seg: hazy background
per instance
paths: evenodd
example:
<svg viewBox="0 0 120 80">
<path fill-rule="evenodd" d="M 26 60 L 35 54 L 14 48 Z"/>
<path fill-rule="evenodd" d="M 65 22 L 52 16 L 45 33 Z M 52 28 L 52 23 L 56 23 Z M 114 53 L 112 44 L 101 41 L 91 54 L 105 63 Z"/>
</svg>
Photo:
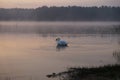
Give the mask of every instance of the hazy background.
<svg viewBox="0 0 120 80">
<path fill-rule="evenodd" d="M 17 8 L 15 7 L 20 8 L 34 8 L 44 6 L 44 5 L 49 6 L 68 6 L 68 5 L 72 6 L 76 5 L 74 6 L 100 6 L 104 5 L 109 6 L 120 6 L 120 0 L 0 0 L 0 8 Z"/>
<path fill-rule="evenodd" d="M 57 79 L 47 79 L 46 75 L 63 71 L 70 67 L 75 67 L 79 66 L 82 67 L 101 66 L 111 64 L 120 64 L 120 4 L 120 0 L 0 0 L 0 80 L 59 80 Z M 57 47 L 56 40 L 57 37 L 67 41 L 69 47 Z M 66 7 L 60 7 L 64 5 Z"/>
</svg>

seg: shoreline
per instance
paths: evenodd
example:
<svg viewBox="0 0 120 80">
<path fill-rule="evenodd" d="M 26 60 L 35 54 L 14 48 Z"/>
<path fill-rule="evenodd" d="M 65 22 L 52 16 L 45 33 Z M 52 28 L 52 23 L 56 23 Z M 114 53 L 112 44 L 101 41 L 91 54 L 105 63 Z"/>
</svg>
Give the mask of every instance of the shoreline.
<svg viewBox="0 0 120 80">
<path fill-rule="evenodd" d="M 83 67 L 69 68 L 65 71 L 64 72 L 56 73 L 52 73 L 51 75 L 47 75 L 48 78 L 59 78 L 59 80 L 120 80 L 120 64 L 116 64 L 114 65 L 108 65 L 97 67 L 93 67 L 87 68 L 89 67 Z"/>
</svg>

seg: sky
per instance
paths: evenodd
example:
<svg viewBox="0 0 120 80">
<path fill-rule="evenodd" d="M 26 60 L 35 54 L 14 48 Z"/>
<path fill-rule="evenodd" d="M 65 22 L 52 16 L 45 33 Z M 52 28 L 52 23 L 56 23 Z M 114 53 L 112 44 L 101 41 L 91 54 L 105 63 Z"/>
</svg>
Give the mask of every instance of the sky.
<svg viewBox="0 0 120 80">
<path fill-rule="evenodd" d="M 103 6 L 101 5 L 110 6 L 120 6 L 120 0 L 0 0 L 0 8 L 35 8 L 43 6 Z"/>
</svg>

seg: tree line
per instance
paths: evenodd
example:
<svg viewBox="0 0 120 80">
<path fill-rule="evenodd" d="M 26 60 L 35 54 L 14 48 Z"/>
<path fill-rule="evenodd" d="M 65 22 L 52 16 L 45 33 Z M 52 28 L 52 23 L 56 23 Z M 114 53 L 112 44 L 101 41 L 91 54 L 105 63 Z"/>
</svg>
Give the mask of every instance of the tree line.
<svg viewBox="0 0 120 80">
<path fill-rule="evenodd" d="M 41 6 L 43 7 L 39 7 L 35 9 L 30 9 L 18 8 L 14 8 L 10 9 L 0 8 L 0 18 L 1 22 L 3 20 L 7 21 L 5 20 L 27 20 L 44 21 L 120 21 L 120 7 L 111 7 L 107 6 L 95 7 L 97 6 L 91 7 L 86 7 L 74 6 L 60 7 L 52 6 L 54 7 Z"/>
</svg>

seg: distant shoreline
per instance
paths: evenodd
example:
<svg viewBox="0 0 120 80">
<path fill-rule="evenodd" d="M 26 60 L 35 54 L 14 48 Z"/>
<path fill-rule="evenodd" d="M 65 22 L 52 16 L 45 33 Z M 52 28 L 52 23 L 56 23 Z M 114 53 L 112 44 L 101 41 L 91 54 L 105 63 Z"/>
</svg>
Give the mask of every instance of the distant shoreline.
<svg viewBox="0 0 120 80">
<path fill-rule="evenodd" d="M 5 8 L 0 8 L 0 21 L 120 21 L 120 7 L 103 6 L 99 7 L 94 6 L 92 7 L 84 7 L 76 6 L 60 7 L 52 6 L 54 7 L 41 6 L 43 7 L 40 7 L 33 9 L 16 8 L 7 9 Z"/>
<path fill-rule="evenodd" d="M 120 20 L 0 20 L 1 21 L 17 21 L 15 22 L 19 21 L 17 22 L 22 21 L 31 22 L 29 21 L 33 22 L 35 21 L 40 22 L 120 22 Z"/>
</svg>

